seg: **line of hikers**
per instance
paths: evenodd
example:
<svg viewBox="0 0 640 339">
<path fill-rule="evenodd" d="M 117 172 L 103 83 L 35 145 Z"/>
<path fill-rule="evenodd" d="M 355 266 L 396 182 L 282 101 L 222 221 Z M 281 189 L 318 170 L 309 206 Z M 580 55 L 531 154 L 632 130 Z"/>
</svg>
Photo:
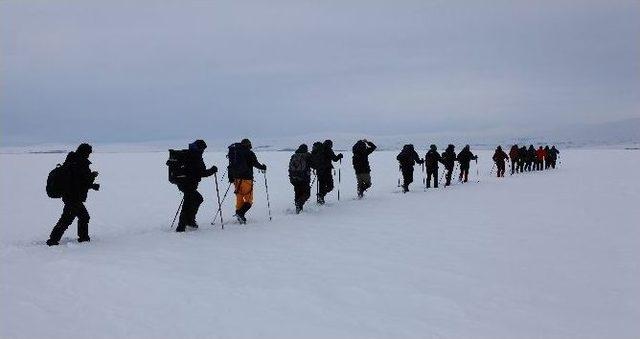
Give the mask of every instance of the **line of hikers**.
<svg viewBox="0 0 640 339">
<path fill-rule="evenodd" d="M 64 204 L 62 215 L 54 227 L 46 244 L 50 246 L 58 245 L 63 233 L 78 218 L 78 242 L 90 241 L 88 230 L 90 216 L 84 204 L 90 189 L 98 191 L 101 186 L 95 182 L 99 172 L 91 171 L 89 158 L 93 147 L 83 142 L 75 151 L 68 153 L 63 165 L 58 164 L 48 175 L 46 189 L 47 195 L 52 198 L 61 198 Z M 176 185 L 184 196 L 179 208 L 180 214 L 176 232 L 184 232 L 187 227 L 197 228 L 196 215 L 204 199 L 198 191 L 198 186 L 203 177 L 215 176 L 216 189 L 220 216 L 222 221 L 222 210 L 217 177 L 218 170 L 216 166 L 206 167 L 202 156 L 208 145 L 202 140 L 196 140 L 183 150 L 169 150 L 168 171 L 169 182 Z M 317 181 L 317 204 L 324 204 L 326 195 L 334 189 L 334 162 L 341 162 L 343 154 L 334 152 L 332 140 L 314 143 L 310 153 L 306 144 L 301 144 L 291 157 L 289 163 L 289 179 L 294 189 L 295 212 L 300 213 L 311 195 L 312 173 Z M 403 192 L 407 192 L 413 179 L 413 169 L 415 164 L 423 165 L 426 170 L 425 187 L 430 189 L 432 177 L 434 189 L 438 187 L 439 162 L 445 166 L 445 186 L 450 186 L 456 160 L 460 166 L 459 182 L 467 183 L 471 159 L 477 161 L 478 157 L 472 153 L 468 144 L 456 155 L 455 146 L 450 144 L 442 154 L 438 153 L 436 145 L 431 145 L 423 160 L 419 157 L 412 144 L 404 146 L 397 158 L 403 178 Z M 241 225 L 246 223 L 246 215 L 253 203 L 254 167 L 264 173 L 268 200 L 268 188 L 266 178 L 267 165 L 259 162 L 248 138 L 229 146 L 227 156 L 229 163 L 226 172 L 229 182 L 222 203 L 233 183 L 236 198 L 235 217 Z M 554 147 L 540 147 L 537 152 L 531 145 L 528 149 L 513 144 L 509 156 L 498 145 L 493 156 L 498 178 L 504 176 L 505 162 L 510 158 L 512 162 L 512 173 L 545 168 L 555 168 L 559 151 Z M 378 148 L 370 141 L 362 138 L 352 146 L 352 163 L 357 179 L 357 198 L 363 198 L 365 191 L 372 186 L 369 156 Z M 338 168 L 338 181 L 342 177 Z"/>
</svg>

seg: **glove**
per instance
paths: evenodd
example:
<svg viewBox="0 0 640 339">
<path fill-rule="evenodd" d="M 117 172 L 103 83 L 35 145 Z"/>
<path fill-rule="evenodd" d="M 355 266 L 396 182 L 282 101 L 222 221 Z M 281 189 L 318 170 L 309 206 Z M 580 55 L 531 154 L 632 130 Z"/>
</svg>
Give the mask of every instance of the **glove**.
<svg viewBox="0 0 640 339">
<path fill-rule="evenodd" d="M 218 172 L 218 168 L 216 166 L 212 166 L 210 169 L 210 171 L 214 172 L 212 173 L 216 173 Z"/>
<path fill-rule="evenodd" d="M 95 178 L 100 174 L 96 171 L 94 171 L 90 174 Z"/>
<path fill-rule="evenodd" d="M 263 168 L 263 171 L 266 172 L 267 168 L 268 167 L 264 164 L 262 164 Z"/>
<path fill-rule="evenodd" d="M 100 188 L 100 184 L 99 184 L 95 183 L 97 184 L 92 184 L 91 186 L 91 190 L 92 189 L 96 191 L 99 191 Z M 98 173 L 96 172 L 95 172 L 96 174 Z"/>
<path fill-rule="evenodd" d="M 341 153 L 337 155 L 338 159 L 342 159 L 343 158 L 343 154 Z"/>
</svg>

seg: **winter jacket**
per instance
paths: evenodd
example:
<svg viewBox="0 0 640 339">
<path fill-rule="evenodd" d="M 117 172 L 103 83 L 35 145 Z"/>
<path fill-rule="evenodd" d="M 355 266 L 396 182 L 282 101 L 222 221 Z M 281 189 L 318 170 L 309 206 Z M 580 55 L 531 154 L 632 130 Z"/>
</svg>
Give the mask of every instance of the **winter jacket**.
<svg viewBox="0 0 640 339">
<path fill-rule="evenodd" d="M 414 145 L 405 145 L 402 150 L 397 156 L 397 159 L 400 163 L 400 167 L 404 169 L 413 168 L 415 163 L 422 164 L 424 161 L 421 159 L 419 157 L 413 146 Z"/>
<path fill-rule="evenodd" d="M 457 159 L 460 164 L 461 167 L 468 168 L 471 160 L 476 160 L 477 156 L 472 153 L 468 148 L 465 148 L 458 154 Z"/>
<path fill-rule="evenodd" d="M 371 171 L 368 156 L 377 149 L 376 145 L 369 141 L 366 142 L 362 140 L 360 140 L 353 146 L 352 151 L 353 152 L 352 163 L 356 174 L 370 173 Z"/>
<path fill-rule="evenodd" d="M 254 167 L 261 170 L 266 170 L 266 166 L 259 163 L 256 156 L 254 152 L 246 146 L 240 143 L 233 144 L 236 148 L 238 160 L 240 164 L 237 168 L 229 169 L 229 173 L 233 172 L 232 178 L 235 179 L 253 180 L 254 174 L 253 169 Z"/>
<path fill-rule="evenodd" d="M 519 155 L 519 147 L 518 149 L 517 145 L 513 145 L 510 150 L 509 155 L 512 160 L 514 160 L 518 159 Z"/>
<path fill-rule="evenodd" d="M 439 166 L 439 162 L 444 164 L 443 160 L 440 154 L 437 150 L 430 149 L 426 154 L 425 157 L 425 162 L 426 168 L 431 170 L 433 169 L 437 170 Z"/>
<path fill-rule="evenodd" d="M 344 156 L 342 154 L 336 155 L 332 149 L 332 145 L 325 142 L 322 147 L 322 151 L 314 161 L 312 161 L 312 167 L 317 171 L 326 171 L 334 168 L 332 163 L 338 161 Z"/>
<path fill-rule="evenodd" d="M 537 150 L 536 151 L 536 156 L 538 161 L 543 161 L 546 156 L 546 153 L 544 149 L 540 148 Z"/>
<path fill-rule="evenodd" d="M 91 163 L 88 159 L 73 152 L 69 152 L 65 160 L 64 165 L 67 169 L 68 176 L 69 180 L 67 188 L 62 198 L 66 202 L 86 202 L 88 191 L 91 187 L 96 177 L 92 172 L 89 166 Z"/>
<path fill-rule="evenodd" d="M 492 158 L 494 162 L 503 162 L 510 157 L 501 149 L 496 149 L 496 150 Z"/>
<path fill-rule="evenodd" d="M 456 154 L 453 148 L 447 148 L 443 154 L 442 155 L 443 163 L 446 169 L 449 170 L 453 170 L 455 162 L 457 158 Z"/>
</svg>

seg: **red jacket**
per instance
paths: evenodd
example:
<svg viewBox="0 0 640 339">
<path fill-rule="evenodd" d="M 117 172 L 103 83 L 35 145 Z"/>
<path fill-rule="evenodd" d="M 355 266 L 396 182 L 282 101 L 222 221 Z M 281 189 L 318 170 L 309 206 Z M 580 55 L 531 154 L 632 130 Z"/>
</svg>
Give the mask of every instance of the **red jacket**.
<svg viewBox="0 0 640 339">
<path fill-rule="evenodd" d="M 546 156 L 546 151 L 543 149 L 539 149 L 537 150 L 536 151 L 536 156 L 539 161 L 544 160 L 544 159 Z"/>
</svg>

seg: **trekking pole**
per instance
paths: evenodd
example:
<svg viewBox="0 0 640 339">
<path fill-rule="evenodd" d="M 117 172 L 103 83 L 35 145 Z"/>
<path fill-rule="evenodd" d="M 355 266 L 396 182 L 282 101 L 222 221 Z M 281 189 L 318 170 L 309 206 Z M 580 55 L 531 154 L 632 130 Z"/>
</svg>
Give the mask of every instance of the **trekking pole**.
<svg viewBox="0 0 640 339">
<path fill-rule="evenodd" d="M 337 195 L 337 199 L 339 202 L 340 198 L 340 193 L 341 175 L 341 158 L 339 161 L 338 176 L 338 180 Z"/>
<path fill-rule="evenodd" d="M 267 179 L 266 173 L 266 169 L 265 171 L 263 171 L 265 185 L 265 189 L 266 193 L 268 210 L 269 221 L 273 220 L 272 219 L 271 212 L 269 195 Z"/>
<path fill-rule="evenodd" d="M 217 198 L 218 206 L 219 207 L 217 213 L 221 214 L 220 215 L 221 224 L 221 228 L 224 229 L 224 223 L 222 213 L 222 206 L 220 198 L 219 186 L 218 184 L 217 173 L 214 173 L 215 184 L 216 194 Z"/>
<path fill-rule="evenodd" d="M 479 178 L 479 174 L 478 161 L 476 157 L 475 161 L 476 165 L 476 175 L 477 183 L 481 182 L 480 181 Z"/>
<path fill-rule="evenodd" d="M 171 225 L 171 229 L 173 229 L 174 224 L 179 212 L 180 212 L 182 206 L 184 201 L 184 197 L 183 197 L 179 205 L 172 222 Z"/>
<path fill-rule="evenodd" d="M 491 176 L 493 172 L 493 170 L 495 167 L 495 161 L 490 171 L 489 176 Z"/>
<path fill-rule="evenodd" d="M 401 187 L 401 166 L 399 166 L 399 174 L 397 182 L 397 187 Z"/>
<path fill-rule="evenodd" d="M 230 187 L 232 183 L 230 182 L 226 190 L 220 205 L 224 203 L 225 200 L 226 202 L 226 198 L 228 194 Z M 221 215 L 221 209 L 219 209 L 219 210 L 214 217 L 213 222 L 212 220 L 211 225 L 215 225 L 215 223 L 219 212 Z"/>
<path fill-rule="evenodd" d="M 423 180 L 423 187 L 424 185 L 426 189 L 426 181 L 425 172 L 425 168 L 424 161 L 421 165 L 421 169 L 423 174 L 422 182 Z"/>
</svg>

